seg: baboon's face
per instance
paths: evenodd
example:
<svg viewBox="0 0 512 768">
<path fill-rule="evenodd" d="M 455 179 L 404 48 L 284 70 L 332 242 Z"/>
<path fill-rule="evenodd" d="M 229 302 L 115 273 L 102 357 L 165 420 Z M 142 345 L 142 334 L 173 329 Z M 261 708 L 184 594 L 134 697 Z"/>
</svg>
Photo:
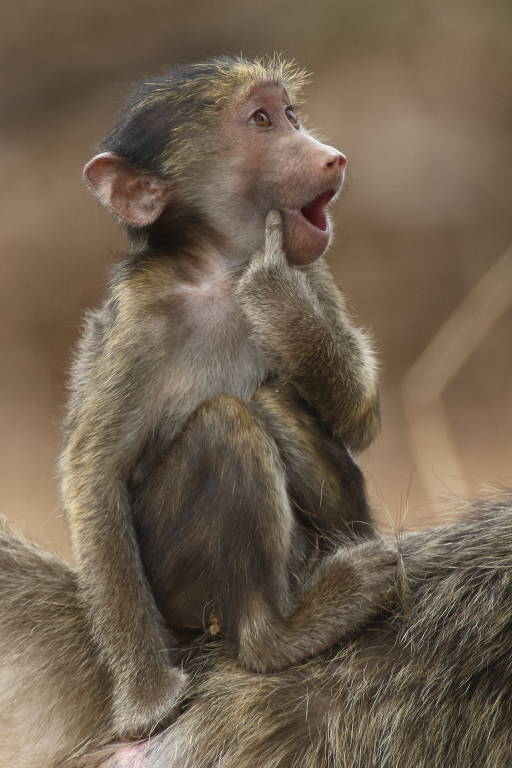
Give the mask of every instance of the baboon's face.
<svg viewBox="0 0 512 768">
<path fill-rule="evenodd" d="M 276 209 L 282 212 L 284 222 L 285 248 L 289 261 L 299 264 L 309 263 L 323 254 L 331 238 L 331 226 L 327 208 L 340 190 L 343 182 L 346 159 L 339 151 L 316 140 L 302 127 L 299 116 L 283 87 L 270 84 L 263 84 L 256 87 L 245 100 L 239 102 L 221 122 L 220 131 L 225 141 L 221 157 L 224 167 L 218 173 L 220 199 L 224 198 L 234 217 L 243 223 L 245 236 L 252 238 L 253 223 L 261 235 L 263 231 L 262 223 L 269 210 Z M 231 183 L 231 196 L 222 187 Z"/>
<path fill-rule="evenodd" d="M 157 177 L 131 166 L 123 157 L 107 151 L 96 156 L 87 164 L 84 173 L 88 185 L 106 206 L 133 228 L 151 227 L 167 209 L 183 212 L 190 209 L 218 235 L 218 242 L 228 258 L 238 262 L 246 261 L 263 245 L 266 214 L 274 208 L 283 214 L 285 249 L 289 262 L 305 265 L 323 255 L 331 238 L 331 228 L 327 208 L 342 187 L 346 158 L 339 151 L 316 140 L 304 129 L 284 87 L 268 83 L 258 85 L 243 96 L 235 92 L 231 104 L 206 126 L 202 124 L 196 141 L 192 139 L 192 128 L 187 147 L 189 158 L 187 168 Z"/>
</svg>

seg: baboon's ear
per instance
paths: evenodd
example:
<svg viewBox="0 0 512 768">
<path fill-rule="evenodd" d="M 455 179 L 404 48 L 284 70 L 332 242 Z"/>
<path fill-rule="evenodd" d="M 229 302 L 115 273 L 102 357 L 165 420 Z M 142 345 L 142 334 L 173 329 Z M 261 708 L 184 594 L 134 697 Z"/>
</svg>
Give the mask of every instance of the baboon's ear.
<svg viewBox="0 0 512 768">
<path fill-rule="evenodd" d="M 152 224 L 162 213 L 170 199 L 170 191 L 168 185 L 160 179 L 141 173 L 134 168 L 123 158 L 111 152 L 106 152 L 97 155 L 88 162 L 83 171 L 83 176 L 87 185 L 103 204 L 121 218 L 125 223 L 137 227 L 143 227 Z"/>
</svg>

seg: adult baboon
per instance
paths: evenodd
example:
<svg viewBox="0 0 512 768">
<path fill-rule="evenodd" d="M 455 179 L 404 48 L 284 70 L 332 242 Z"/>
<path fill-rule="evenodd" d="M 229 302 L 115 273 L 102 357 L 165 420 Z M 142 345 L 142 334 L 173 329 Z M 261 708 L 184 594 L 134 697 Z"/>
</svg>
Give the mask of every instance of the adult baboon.
<svg viewBox="0 0 512 768">
<path fill-rule="evenodd" d="M 402 539 L 403 587 L 396 613 L 373 623 L 350 641 L 323 655 L 276 674 L 260 675 L 244 671 L 220 644 L 203 651 L 188 663 L 196 680 L 186 709 L 168 730 L 130 753 L 120 750 L 106 765 L 146 768 L 291 768 L 299 765 L 305 768 L 508 768 L 512 763 L 512 495 L 473 505 L 462 520 L 424 532 L 405 534 Z M 109 740 L 109 681 L 89 644 L 84 618 L 76 599 L 75 573 L 60 561 L 5 532 L 0 538 L 0 579 L 2 618 L 0 625 L 0 720 L 3 736 L 0 748 L 0 766 L 49 768 L 63 764 L 93 768 L 115 750 L 99 748 Z"/>
</svg>

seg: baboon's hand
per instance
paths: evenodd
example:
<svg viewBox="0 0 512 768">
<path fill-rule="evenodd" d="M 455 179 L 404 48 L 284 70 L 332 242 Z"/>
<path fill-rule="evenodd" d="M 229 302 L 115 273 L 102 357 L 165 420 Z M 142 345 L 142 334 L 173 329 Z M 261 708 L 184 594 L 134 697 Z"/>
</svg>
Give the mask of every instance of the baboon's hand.
<svg viewBox="0 0 512 768">
<path fill-rule="evenodd" d="M 113 723 L 116 736 L 127 738 L 140 738 L 159 731 L 172 720 L 176 713 L 180 697 L 188 681 L 188 676 L 178 668 L 169 666 L 162 678 L 159 691 L 155 691 L 153 686 L 144 687 L 144 681 L 139 685 L 132 685 L 128 691 L 126 685 L 120 685 L 114 689 L 113 698 Z"/>
<path fill-rule="evenodd" d="M 390 606 L 396 597 L 399 556 L 397 549 L 384 539 L 376 539 L 356 545 L 343 548 L 325 560 L 319 567 L 322 577 L 335 588 L 336 581 L 339 595 L 340 587 L 345 594 L 355 596 L 351 620 L 349 617 L 351 610 L 343 617 L 343 623 L 347 623 L 347 632 L 352 631 Z M 353 620 L 353 627 L 349 626 Z"/>
<path fill-rule="evenodd" d="M 264 267 L 268 269 L 274 268 L 283 269 L 287 267 L 291 268 L 288 263 L 284 249 L 283 234 L 283 223 L 282 216 L 278 210 L 271 210 L 266 217 L 265 228 L 265 242 L 263 250 L 254 256 L 252 261 L 252 265 Z"/>
<path fill-rule="evenodd" d="M 320 604 L 329 609 L 329 626 L 325 629 L 334 643 L 358 630 L 391 606 L 397 594 L 397 569 L 399 558 L 398 551 L 383 539 L 376 539 L 356 545 L 343 547 L 321 561 L 307 588 L 307 592 L 316 595 L 316 599 Z"/>
<path fill-rule="evenodd" d="M 283 229 L 281 213 L 272 210 L 266 218 L 265 243 L 264 248 L 254 256 L 246 270 L 241 277 L 235 290 L 235 295 L 254 330 L 268 350 L 277 350 L 296 331 L 298 319 L 308 318 L 308 326 L 317 321 L 324 323 L 317 299 L 310 287 L 305 274 L 299 269 L 290 265 L 287 260 L 283 246 Z"/>
<path fill-rule="evenodd" d="M 276 210 L 271 210 L 266 217 L 265 228 L 265 239 L 263 248 L 255 254 L 251 260 L 246 274 L 255 273 L 259 270 L 265 270 L 271 272 L 292 273 L 298 273 L 297 269 L 291 266 L 287 260 L 284 248 L 283 220 L 280 212 Z"/>
</svg>

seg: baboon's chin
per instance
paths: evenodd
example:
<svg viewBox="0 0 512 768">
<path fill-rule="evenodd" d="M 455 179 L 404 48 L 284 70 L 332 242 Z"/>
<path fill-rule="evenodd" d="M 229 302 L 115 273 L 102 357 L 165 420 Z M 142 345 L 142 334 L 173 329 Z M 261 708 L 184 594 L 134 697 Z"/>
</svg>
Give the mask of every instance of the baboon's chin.
<svg viewBox="0 0 512 768">
<path fill-rule="evenodd" d="M 284 241 L 286 254 L 289 262 L 298 265 L 303 265 L 311 263 L 323 255 L 329 245 L 331 237 L 331 231 L 328 219 L 324 222 L 325 229 L 316 226 L 306 219 L 300 210 L 285 210 L 284 215 Z"/>
</svg>

